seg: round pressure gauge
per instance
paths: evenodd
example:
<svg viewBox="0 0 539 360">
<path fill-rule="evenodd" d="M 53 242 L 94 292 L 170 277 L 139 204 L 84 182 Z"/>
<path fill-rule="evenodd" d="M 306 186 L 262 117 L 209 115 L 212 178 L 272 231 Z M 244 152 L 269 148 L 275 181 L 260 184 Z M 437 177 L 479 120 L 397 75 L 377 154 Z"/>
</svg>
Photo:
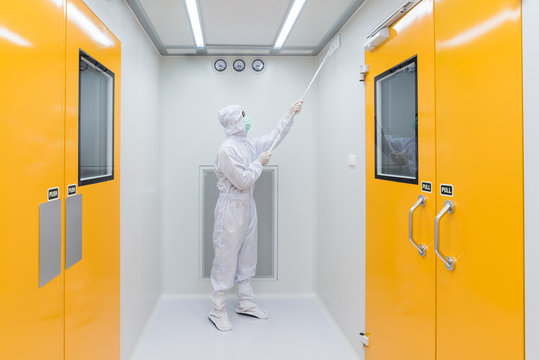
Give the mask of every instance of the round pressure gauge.
<svg viewBox="0 0 539 360">
<path fill-rule="evenodd" d="M 244 70 L 245 68 L 245 62 L 243 60 L 239 59 L 238 59 L 234 61 L 233 66 L 234 70 L 238 72 L 240 72 Z"/>
<path fill-rule="evenodd" d="M 263 70 L 264 68 L 264 63 L 261 59 L 257 59 L 252 62 L 252 69 L 257 72 L 259 72 Z"/>
<path fill-rule="evenodd" d="M 219 59 L 215 61 L 214 66 L 215 70 L 219 72 L 223 72 L 227 68 L 227 64 L 225 60 L 223 59 Z"/>
</svg>

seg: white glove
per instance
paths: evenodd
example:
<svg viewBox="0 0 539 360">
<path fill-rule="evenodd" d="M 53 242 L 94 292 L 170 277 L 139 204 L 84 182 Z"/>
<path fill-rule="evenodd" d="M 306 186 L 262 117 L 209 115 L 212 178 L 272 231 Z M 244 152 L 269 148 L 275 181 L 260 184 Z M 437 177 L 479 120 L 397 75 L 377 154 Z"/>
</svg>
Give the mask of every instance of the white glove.
<svg viewBox="0 0 539 360">
<path fill-rule="evenodd" d="M 289 113 L 290 116 L 293 117 L 300 113 L 302 109 L 303 101 L 304 100 L 301 100 L 294 102 L 291 106 Z"/>
<path fill-rule="evenodd" d="M 262 165 L 262 166 L 266 166 L 269 162 L 272 154 L 269 152 L 264 152 L 259 155 L 258 160 Z"/>
</svg>

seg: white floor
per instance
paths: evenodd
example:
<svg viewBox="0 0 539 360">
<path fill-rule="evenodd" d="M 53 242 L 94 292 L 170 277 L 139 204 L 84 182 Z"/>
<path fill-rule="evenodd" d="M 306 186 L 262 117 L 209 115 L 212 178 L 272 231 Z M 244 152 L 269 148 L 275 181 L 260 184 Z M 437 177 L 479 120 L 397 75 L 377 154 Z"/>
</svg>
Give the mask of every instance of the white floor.
<svg viewBox="0 0 539 360">
<path fill-rule="evenodd" d="M 333 359 L 340 360 L 359 360 L 358 356 L 329 316 L 316 296 L 312 295 L 289 297 L 266 297 L 260 296 L 255 299 L 257 303 L 268 311 L 270 318 L 266 320 L 260 320 L 252 317 L 236 314 L 233 309 L 237 304 L 237 299 L 229 299 L 227 308 L 234 330 L 227 332 L 219 332 L 207 318 L 210 304 L 208 297 L 181 297 L 163 296 L 158 303 L 133 353 L 132 360 L 163 360 L 167 359 L 212 360 L 323 360 Z"/>
</svg>

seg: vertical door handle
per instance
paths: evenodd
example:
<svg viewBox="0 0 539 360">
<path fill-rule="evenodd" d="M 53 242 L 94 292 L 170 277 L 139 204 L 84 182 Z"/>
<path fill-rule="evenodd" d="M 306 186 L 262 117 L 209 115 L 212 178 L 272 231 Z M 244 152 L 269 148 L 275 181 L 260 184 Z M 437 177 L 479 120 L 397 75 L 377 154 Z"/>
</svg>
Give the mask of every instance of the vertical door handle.
<svg viewBox="0 0 539 360">
<path fill-rule="evenodd" d="M 66 240 L 65 255 L 66 253 L 65 268 L 67 269 L 75 264 L 82 259 L 82 194 L 75 195 L 72 195 L 66 198 L 66 220 L 65 224 L 66 230 Z"/>
<path fill-rule="evenodd" d="M 413 239 L 413 213 L 418 206 L 424 206 L 425 202 L 425 198 L 423 195 L 419 195 L 418 199 L 409 211 L 409 239 L 412 244 L 417 250 L 421 256 L 425 256 L 426 249 L 424 245 L 420 244 L 418 246 Z"/>
<path fill-rule="evenodd" d="M 444 263 L 446 267 L 451 272 L 454 268 L 455 259 L 449 256 L 445 257 L 440 253 L 439 248 L 439 222 L 445 213 L 449 213 L 449 214 L 453 213 L 454 209 L 454 205 L 451 200 L 447 200 L 444 205 L 443 209 L 439 212 L 435 219 L 435 251 L 437 255 Z"/>
</svg>

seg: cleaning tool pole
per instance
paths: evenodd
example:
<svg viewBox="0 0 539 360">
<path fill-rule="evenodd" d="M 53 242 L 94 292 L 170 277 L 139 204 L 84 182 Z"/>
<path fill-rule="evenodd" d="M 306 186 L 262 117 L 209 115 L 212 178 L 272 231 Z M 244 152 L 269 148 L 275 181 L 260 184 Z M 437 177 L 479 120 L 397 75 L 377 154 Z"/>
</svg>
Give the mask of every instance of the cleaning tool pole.
<svg viewBox="0 0 539 360">
<path fill-rule="evenodd" d="M 272 153 L 274 149 L 281 137 L 281 135 L 279 134 L 271 146 L 269 150 L 269 153 Z"/>
<path fill-rule="evenodd" d="M 312 85 L 316 79 L 321 69 L 325 63 L 328 57 L 329 54 L 329 52 L 323 60 L 315 74 L 312 79 L 305 91 L 301 97 L 302 102 L 310 89 Z"/>
<path fill-rule="evenodd" d="M 304 98 L 310 89 L 312 85 L 316 79 L 320 71 L 329 57 L 335 53 L 340 46 L 340 34 L 335 37 L 335 38 L 331 44 L 328 51 L 313 77 L 307 88 L 303 94 L 301 98 L 303 102 Z"/>
<path fill-rule="evenodd" d="M 330 46 L 328 51 L 309 84 L 302 96 L 300 100 L 303 101 L 306 95 L 310 89 L 312 85 L 316 79 L 319 73 L 326 61 L 340 46 L 340 34 L 338 34 L 333 41 Z M 272 152 L 278 143 L 281 137 L 280 133 L 271 146 L 269 150 L 270 154 Z"/>
</svg>

